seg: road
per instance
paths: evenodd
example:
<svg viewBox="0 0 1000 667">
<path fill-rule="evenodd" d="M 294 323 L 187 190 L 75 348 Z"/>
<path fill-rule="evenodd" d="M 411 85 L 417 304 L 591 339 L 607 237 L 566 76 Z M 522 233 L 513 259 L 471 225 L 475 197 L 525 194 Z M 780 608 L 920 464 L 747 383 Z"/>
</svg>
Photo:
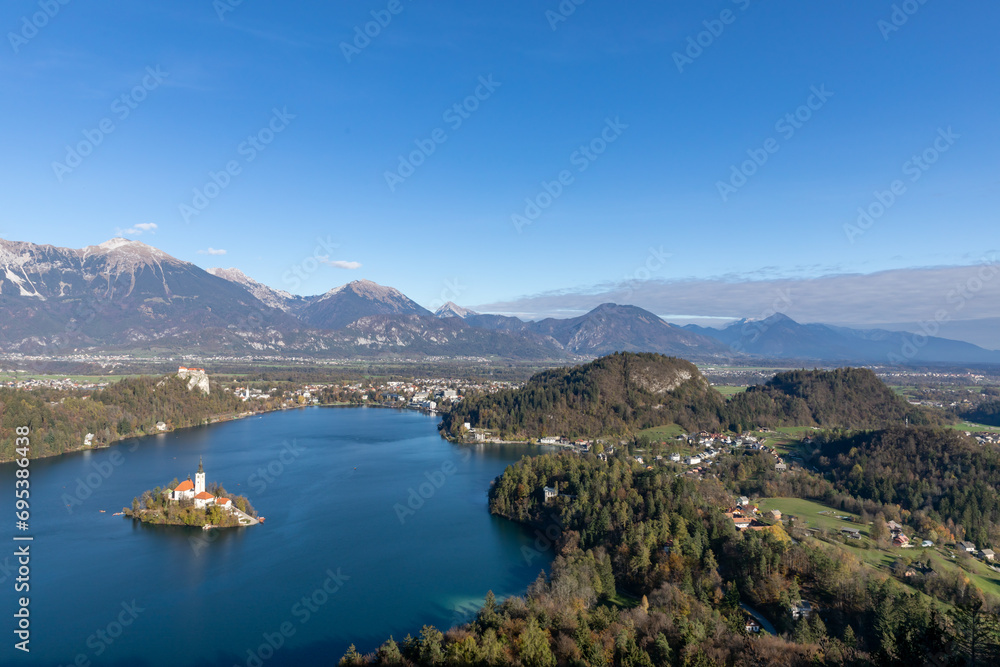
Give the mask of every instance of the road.
<svg viewBox="0 0 1000 667">
<path fill-rule="evenodd" d="M 775 628 L 764 616 L 754 609 L 741 602 L 740 607 L 756 619 L 760 624 L 763 630 L 764 630 L 775 636 L 778 636 Z"/>
</svg>

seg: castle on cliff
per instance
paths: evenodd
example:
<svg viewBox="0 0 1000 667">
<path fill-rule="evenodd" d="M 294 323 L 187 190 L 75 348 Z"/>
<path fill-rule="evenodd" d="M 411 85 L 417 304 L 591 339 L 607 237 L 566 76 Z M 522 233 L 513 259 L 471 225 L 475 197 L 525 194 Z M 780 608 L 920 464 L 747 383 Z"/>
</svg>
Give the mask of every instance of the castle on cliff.
<svg viewBox="0 0 1000 667">
<path fill-rule="evenodd" d="M 209 379 L 206 370 L 201 368 L 190 368 L 181 366 L 178 369 L 177 375 L 180 379 L 188 381 L 188 389 L 191 390 L 197 388 L 207 395 L 210 391 Z"/>
</svg>

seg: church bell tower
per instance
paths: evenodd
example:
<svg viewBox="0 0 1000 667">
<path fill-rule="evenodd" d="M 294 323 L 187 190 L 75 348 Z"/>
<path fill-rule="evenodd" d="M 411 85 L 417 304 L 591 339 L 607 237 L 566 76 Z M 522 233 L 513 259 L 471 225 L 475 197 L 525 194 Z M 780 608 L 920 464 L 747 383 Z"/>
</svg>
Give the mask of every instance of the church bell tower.
<svg viewBox="0 0 1000 667">
<path fill-rule="evenodd" d="M 206 489 L 205 478 L 205 474 L 202 461 L 200 457 L 198 470 L 195 476 L 194 491 L 195 495 L 204 492 Z"/>
</svg>

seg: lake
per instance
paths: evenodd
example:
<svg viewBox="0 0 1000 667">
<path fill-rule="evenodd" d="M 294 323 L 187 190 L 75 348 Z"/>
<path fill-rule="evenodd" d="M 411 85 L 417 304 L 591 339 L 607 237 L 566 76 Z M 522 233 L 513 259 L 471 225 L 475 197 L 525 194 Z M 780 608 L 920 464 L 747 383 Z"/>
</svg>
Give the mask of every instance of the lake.
<svg viewBox="0 0 1000 667">
<path fill-rule="evenodd" d="M 0 594 L 3 638 L 0 663 L 26 665 L 202 666 L 335 664 L 352 641 L 362 652 L 372 651 L 391 634 L 398 640 L 430 623 L 442 630 L 468 619 L 490 589 L 499 597 L 522 593 L 552 558 L 551 550 L 536 550 L 534 532 L 488 513 L 487 492 L 491 480 L 523 455 L 538 453 L 539 448 L 519 445 L 458 446 L 441 439 L 436 429 L 437 418 L 414 412 L 369 408 L 307 408 L 128 441 L 111 448 L 31 462 L 31 653 L 14 650 L 13 613 L 16 609 L 14 541 L 14 465 L 0 465 L 0 497 L 8 507 L 5 547 L 0 554 Z M 195 474 L 202 457 L 208 483 L 219 482 L 231 493 L 247 495 L 267 522 L 258 526 L 221 531 L 145 525 L 114 515 L 144 490 Z"/>
</svg>

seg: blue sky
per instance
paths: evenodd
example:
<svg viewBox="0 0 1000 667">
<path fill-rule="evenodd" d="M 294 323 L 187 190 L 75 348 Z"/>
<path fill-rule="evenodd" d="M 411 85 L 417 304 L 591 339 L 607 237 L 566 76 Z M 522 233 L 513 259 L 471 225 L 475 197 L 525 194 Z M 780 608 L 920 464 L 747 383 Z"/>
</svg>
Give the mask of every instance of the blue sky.
<svg viewBox="0 0 1000 667">
<path fill-rule="evenodd" d="M 465 305 L 496 303 L 559 290 L 574 292 L 625 280 L 766 279 L 975 263 L 996 246 L 996 212 L 1000 204 L 997 3 L 911 0 L 892 31 L 893 2 L 766 3 L 761 0 L 622 4 L 587 0 L 557 22 L 560 2 L 250 2 L 69 2 L 42 19 L 44 2 L 7 2 L 0 6 L 3 149 L 0 155 L 0 238 L 83 248 L 123 232 L 200 266 L 235 266 L 268 285 L 311 295 L 360 277 L 395 286 L 426 306 L 450 299 Z M 895 182 L 900 194 L 859 233 L 845 230 Z M 435 149 L 405 179 L 386 179 L 419 142 Z M 374 16 L 392 18 L 364 48 L 344 49 Z M 532 199 L 548 205 L 543 182 L 559 195 L 528 225 L 512 224 Z M 225 184 L 198 214 L 190 213 L 213 173 Z M 730 174 L 753 155 L 768 157 L 743 184 Z M 66 146 L 93 150 L 68 170 Z M 936 161 L 916 169 L 910 159 L 925 152 Z M 316 253 L 355 269 L 311 262 Z M 679 63 L 691 40 L 704 44 Z M 808 120 L 777 124 L 795 112 Z M 721 195 L 719 181 L 740 184 Z M 600 155 L 577 152 L 593 142 Z M 449 109 L 465 103 L 464 118 Z M 318 240 L 338 245 L 330 254 Z"/>
</svg>

